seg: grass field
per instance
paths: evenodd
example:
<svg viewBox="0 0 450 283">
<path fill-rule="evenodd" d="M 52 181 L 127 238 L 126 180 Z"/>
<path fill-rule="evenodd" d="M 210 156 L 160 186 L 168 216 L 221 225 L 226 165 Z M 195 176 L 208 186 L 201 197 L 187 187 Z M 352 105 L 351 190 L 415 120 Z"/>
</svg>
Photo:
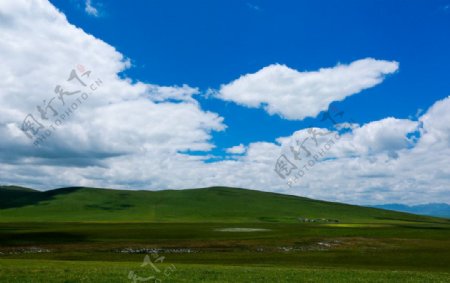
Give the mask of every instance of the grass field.
<svg viewBox="0 0 450 283">
<path fill-rule="evenodd" d="M 2 198 L 0 213 L 0 282 L 133 282 L 132 271 L 138 282 L 186 282 L 450 282 L 450 220 L 313 200 L 291 196 L 238 189 L 220 188 L 181 191 L 137 192 L 73 188 L 44 193 L 18 188 L 5 188 L 0 191 Z M 142 268 L 146 254 L 157 269 L 148 263 Z M 305 218 L 314 219 L 314 222 L 305 222 Z"/>
<path fill-rule="evenodd" d="M 320 268 L 288 268 L 268 266 L 235 266 L 178 264 L 175 271 L 168 276 L 160 276 L 162 282 L 185 282 L 189 283 L 208 282 L 329 282 L 418 282 L 448 282 L 450 274 L 441 272 L 391 271 L 384 271 Z M 131 282 L 128 278 L 130 270 L 138 272 L 140 267 L 135 264 L 127 262 L 116 263 L 102 262 L 47 261 L 25 260 L 12 260 L 8 261 L 0 260 L 0 276 L 5 283 L 14 282 L 32 283 L 37 282 L 43 283 L 60 282 L 90 282 L 94 283 Z M 141 268 L 141 277 L 149 277 L 149 272 Z"/>
<path fill-rule="evenodd" d="M 216 187 L 212 188 L 185 190 L 145 191 L 110 190 L 90 188 L 70 188 L 41 192 L 20 188 L 6 188 L 0 189 L 0 222 L 113 222 L 173 222 L 177 223 L 208 222 L 275 222 L 298 223 L 300 218 L 337 220 L 343 223 L 398 223 L 399 221 L 442 222 L 450 223 L 436 218 L 378 209 L 321 201 L 294 196 L 233 188 Z"/>
</svg>

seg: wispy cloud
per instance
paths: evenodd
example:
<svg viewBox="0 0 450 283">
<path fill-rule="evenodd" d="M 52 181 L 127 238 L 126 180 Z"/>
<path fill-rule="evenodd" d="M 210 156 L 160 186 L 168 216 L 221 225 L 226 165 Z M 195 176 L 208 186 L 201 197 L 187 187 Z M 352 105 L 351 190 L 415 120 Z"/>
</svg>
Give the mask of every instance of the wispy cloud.
<svg viewBox="0 0 450 283">
<path fill-rule="evenodd" d="M 99 16 L 99 12 L 98 12 L 97 8 L 96 8 L 92 5 L 92 1 L 90 0 L 86 0 L 85 3 L 85 9 L 86 13 L 92 16 L 97 17 Z"/>
<path fill-rule="evenodd" d="M 256 11 L 261 11 L 261 8 L 257 5 L 247 2 L 246 4 L 248 8 L 249 8 Z"/>
</svg>

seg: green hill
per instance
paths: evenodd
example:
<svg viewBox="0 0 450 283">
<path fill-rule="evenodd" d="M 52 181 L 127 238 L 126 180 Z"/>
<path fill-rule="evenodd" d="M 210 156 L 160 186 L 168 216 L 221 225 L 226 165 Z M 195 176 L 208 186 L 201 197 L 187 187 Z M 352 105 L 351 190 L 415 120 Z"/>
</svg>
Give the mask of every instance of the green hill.
<svg viewBox="0 0 450 283">
<path fill-rule="evenodd" d="M 184 190 L 141 191 L 115 190 L 77 187 L 52 190 L 43 192 L 17 187 L 0 187 L 0 222 L 32 222 L 36 221 L 65 222 L 225 222 L 307 222 L 311 221 L 325 223 L 384 223 L 404 221 L 411 222 L 448 222 L 447 220 L 379 209 L 309 199 L 301 197 L 243 189 L 220 187 Z"/>
</svg>

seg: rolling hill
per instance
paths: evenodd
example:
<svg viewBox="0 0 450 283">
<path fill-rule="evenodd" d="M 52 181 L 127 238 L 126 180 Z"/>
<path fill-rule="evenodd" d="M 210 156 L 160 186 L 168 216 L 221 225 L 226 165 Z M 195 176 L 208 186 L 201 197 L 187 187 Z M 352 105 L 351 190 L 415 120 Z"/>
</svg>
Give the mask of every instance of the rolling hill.
<svg viewBox="0 0 450 283">
<path fill-rule="evenodd" d="M 212 222 L 229 222 L 234 223 L 243 222 L 280 222 L 284 223 L 307 222 L 334 223 L 386 223 L 403 221 L 408 222 L 448 222 L 448 220 L 393 211 L 315 200 L 302 197 L 235 188 L 218 187 L 184 190 L 140 191 L 118 190 L 77 187 L 57 189 L 43 192 L 21 187 L 0 187 L 0 222 L 155 222 L 166 222 L 171 223 L 180 222 L 189 223 Z"/>
</svg>

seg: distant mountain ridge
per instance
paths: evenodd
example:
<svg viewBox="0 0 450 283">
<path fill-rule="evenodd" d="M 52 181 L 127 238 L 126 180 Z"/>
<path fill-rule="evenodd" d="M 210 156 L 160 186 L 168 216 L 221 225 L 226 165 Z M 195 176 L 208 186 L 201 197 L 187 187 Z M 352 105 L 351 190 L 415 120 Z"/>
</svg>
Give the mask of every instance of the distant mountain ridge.
<svg viewBox="0 0 450 283">
<path fill-rule="evenodd" d="M 410 206 L 406 205 L 393 203 L 394 204 L 389 204 L 370 206 L 372 207 L 391 210 L 396 211 L 411 213 L 421 215 L 450 218 L 450 205 L 445 203 L 433 203 L 417 205 Z"/>
<path fill-rule="evenodd" d="M 0 185 L 0 190 L 11 191 L 26 191 L 31 192 L 29 191 L 39 192 L 36 190 L 24 187 L 19 186 L 7 185 Z"/>
</svg>

